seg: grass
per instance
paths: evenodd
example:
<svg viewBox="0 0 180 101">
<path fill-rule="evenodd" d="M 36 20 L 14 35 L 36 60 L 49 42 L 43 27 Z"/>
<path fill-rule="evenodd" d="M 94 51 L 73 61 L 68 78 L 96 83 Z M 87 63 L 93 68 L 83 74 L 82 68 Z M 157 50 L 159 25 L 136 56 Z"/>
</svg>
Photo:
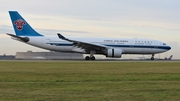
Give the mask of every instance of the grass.
<svg viewBox="0 0 180 101">
<path fill-rule="evenodd" d="M 27 62 L 23 61 L 15 62 L 12 61 L 8 62 L 4 62 L 0 61 L 0 101 L 180 101 L 180 62 L 39 62 Z"/>
</svg>

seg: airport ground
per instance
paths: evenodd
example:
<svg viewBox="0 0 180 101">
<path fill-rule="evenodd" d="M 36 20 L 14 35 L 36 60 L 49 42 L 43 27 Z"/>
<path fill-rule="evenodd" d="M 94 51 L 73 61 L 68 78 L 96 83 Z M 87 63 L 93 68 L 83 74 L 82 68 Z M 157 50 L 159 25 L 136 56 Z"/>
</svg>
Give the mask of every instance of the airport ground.
<svg viewBox="0 0 180 101">
<path fill-rule="evenodd" d="M 48 60 L 14 60 L 12 61 L 0 61 L 0 100 L 3 101 L 67 101 L 179 101 L 180 99 L 180 63 L 179 61 L 107 61 L 85 61 L 77 60 L 79 61 L 71 60 L 54 60 L 56 61 Z"/>
</svg>

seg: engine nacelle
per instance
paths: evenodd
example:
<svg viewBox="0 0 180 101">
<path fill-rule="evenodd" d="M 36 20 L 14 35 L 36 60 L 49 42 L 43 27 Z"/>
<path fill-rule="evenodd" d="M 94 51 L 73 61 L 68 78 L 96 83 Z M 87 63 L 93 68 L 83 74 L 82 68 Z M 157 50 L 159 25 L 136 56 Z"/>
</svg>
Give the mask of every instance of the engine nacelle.
<svg viewBox="0 0 180 101">
<path fill-rule="evenodd" d="M 107 52 L 106 57 L 112 57 L 117 58 L 121 58 L 122 54 L 122 49 L 107 49 Z"/>
</svg>

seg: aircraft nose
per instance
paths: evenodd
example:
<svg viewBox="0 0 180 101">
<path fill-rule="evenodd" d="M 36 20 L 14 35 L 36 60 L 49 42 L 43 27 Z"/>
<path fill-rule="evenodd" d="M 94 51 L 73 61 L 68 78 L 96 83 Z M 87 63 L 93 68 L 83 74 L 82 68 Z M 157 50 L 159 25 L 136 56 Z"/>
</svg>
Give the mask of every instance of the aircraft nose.
<svg viewBox="0 0 180 101">
<path fill-rule="evenodd" d="M 166 48 L 169 50 L 172 48 L 169 46 Z"/>
</svg>

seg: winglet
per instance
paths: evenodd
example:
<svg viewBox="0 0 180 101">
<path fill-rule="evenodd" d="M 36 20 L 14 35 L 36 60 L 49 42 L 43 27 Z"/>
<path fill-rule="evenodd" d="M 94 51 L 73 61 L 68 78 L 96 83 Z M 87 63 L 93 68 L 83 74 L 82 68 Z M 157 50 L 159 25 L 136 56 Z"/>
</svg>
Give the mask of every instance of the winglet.
<svg viewBox="0 0 180 101">
<path fill-rule="evenodd" d="M 67 40 L 67 38 L 66 38 L 62 35 L 59 33 L 57 33 L 57 34 L 60 39 Z"/>
<path fill-rule="evenodd" d="M 70 40 L 59 33 L 57 33 L 58 37 L 63 40 L 64 40 L 71 42 L 75 42 L 72 40 Z"/>
</svg>

